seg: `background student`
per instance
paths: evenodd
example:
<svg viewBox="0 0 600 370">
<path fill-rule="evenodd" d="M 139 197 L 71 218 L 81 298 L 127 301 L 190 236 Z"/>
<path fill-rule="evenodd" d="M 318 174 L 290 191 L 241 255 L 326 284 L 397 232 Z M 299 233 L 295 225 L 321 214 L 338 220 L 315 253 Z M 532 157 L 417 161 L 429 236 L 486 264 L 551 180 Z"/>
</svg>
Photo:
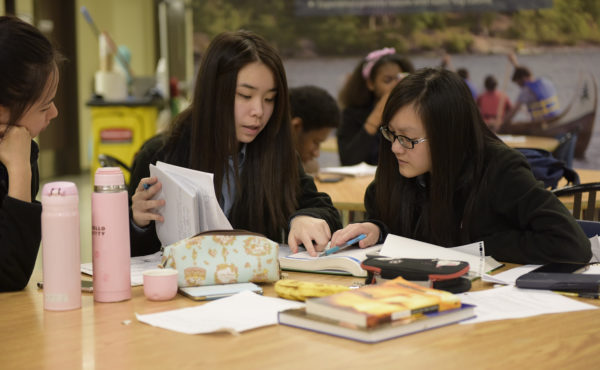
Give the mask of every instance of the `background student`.
<svg viewBox="0 0 600 370">
<path fill-rule="evenodd" d="M 339 100 L 343 109 L 342 114 L 342 122 L 337 134 L 339 154 L 342 165 L 353 165 L 363 162 L 373 165 L 377 165 L 379 139 L 377 134 L 381 121 L 381 114 L 389 93 L 404 73 L 411 73 L 414 69 L 412 63 L 407 59 L 397 54 L 394 48 L 385 48 L 369 53 L 365 59 L 360 61 L 346 82 L 339 95 Z"/>
<path fill-rule="evenodd" d="M 320 144 L 327 139 L 331 133 L 331 131 L 339 126 L 340 116 L 339 109 L 335 100 L 326 90 L 316 86 L 301 86 L 290 89 L 291 119 L 293 138 L 296 149 L 300 155 L 304 168 L 307 173 L 318 173 L 319 165 L 316 159 L 320 156 Z"/>
<path fill-rule="evenodd" d="M 32 139 L 42 131 L 58 113 L 53 101 L 59 81 L 57 63 L 59 56 L 50 43 L 36 28 L 14 17 L 1 15 L 0 20 L 0 291 L 20 290 L 26 286 L 33 270 L 41 239 L 41 204 L 35 200 L 39 186 L 39 176 L 37 164 L 39 150 L 37 145 Z"/>
<path fill-rule="evenodd" d="M 469 90 L 458 75 L 450 71 L 426 68 L 409 75 L 391 92 L 383 113 L 382 139 L 378 169 L 374 182 L 368 187 L 365 197 L 365 205 L 370 221 L 351 225 L 333 234 L 331 244 L 338 245 L 362 233 L 368 234 L 359 246 L 364 247 L 383 241 L 388 232 L 406 237 L 447 247 L 484 240 L 486 254 L 504 262 L 541 264 L 548 262 L 588 262 L 591 257 L 590 242 L 564 205 L 535 179 L 525 158 L 518 152 L 508 147 L 493 134 L 484 123 Z"/>
<path fill-rule="evenodd" d="M 211 43 L 202 60 L 196 83 L 192 105 L 177 117 L 167 132 L 151 139 L 144 144 L 134 161 L 131 180 L 132 211 L 131 246 L 133 256 L 157 252 L 160 246 L 153 223 L 164 221 L 156 210 L 164 204 L 164 200 L 151 200 L 162 188 L 155 177 L 149 177 L 149 164 L 159 160 L 176 165 L 213 173 L 215 190 L 220 205 L 233 227 L 261 233 L 276 241 L 282 241 L 284 233 L 288 232 L 287 242 L 294 251 L 302 243 L 313 255 L 315 248 L 322 249 L 330 241 L 331 233 L 341 227 L 340 218 L 328 195 L 318 192 L 311 177 L 305 174 L 292 142 L 288 90 L 284 67 L 278 53 L 261 37 L 248 31 L 219 34 Z M 145 191 L 143 184 L 154 185 Z"/>
<path fill-rule="evenodd" d="M 503 120 L 504 115 L 508 113 L 512 109 L 512 105 L 508 96 L 503 92 L 496 89 L 497 85 L 497 79 L 492 75 L 487 75 L 484 81 L 484 84 L 486 91 L 481 94 L 477 99 L 477 104 L 480 110 L 481 115 L 485 122 L 492 131 L 498 132 Z"/>
</svg>

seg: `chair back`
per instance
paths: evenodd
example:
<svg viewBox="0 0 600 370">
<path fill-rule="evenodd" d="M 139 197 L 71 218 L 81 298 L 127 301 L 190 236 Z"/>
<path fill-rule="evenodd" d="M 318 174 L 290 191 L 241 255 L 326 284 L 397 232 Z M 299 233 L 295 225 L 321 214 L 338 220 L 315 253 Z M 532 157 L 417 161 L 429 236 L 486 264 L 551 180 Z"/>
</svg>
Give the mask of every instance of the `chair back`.
<svg viewBox="0 0 600 370">
<path fill-rule="evenodd" d="M 593 183 L 587 183 L 556 189 L 551 191 L 558 197 L 573 197 L 573 203 L 572 207 L 573 215 L 576 219 L 581 220 L 598 221 L 600 212 L 596 203 L 596 195 L 600 188 L 600 182 L 595 182 Z M 570 204 L 566 201 L 563 201 L 566 205 Z"/>
</svg>

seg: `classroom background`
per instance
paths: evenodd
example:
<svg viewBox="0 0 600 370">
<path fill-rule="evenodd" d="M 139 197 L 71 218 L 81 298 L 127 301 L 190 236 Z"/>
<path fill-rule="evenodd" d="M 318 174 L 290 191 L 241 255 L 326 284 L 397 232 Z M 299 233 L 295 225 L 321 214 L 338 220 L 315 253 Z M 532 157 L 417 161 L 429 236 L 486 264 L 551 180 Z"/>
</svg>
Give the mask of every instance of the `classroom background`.
<svg viewBox="0 0 600 370">
<path fill-rule="evenodd" d="M 600 33 L 597 26 L 600 15 L 600 6 L 594 1 L 524 1 L 520 4 L 524 9 L 505 11 L 436 11 L 401 14 L 311 14 L 306 1 L 266 1 L 258 3 L 246 1 L 154 0 L 52 0 L 0 0 L 0 14 L 12 13 L 34 24 L 56 43 L 67 59 L 61 71 L 61 80 L 56 101 L 60 114 L 39 137 L 41 184 L 56 180 L 75 181 L 80 192 L 82 263 L 91 261 L 90 203 L 93 171 L 99 165 L 98 154 L 115 149 L 125 164 L 130 164 L 133 154 L 141 144 L 137 130 L 145 130 L 144 139 L 167 125 L 173 115 L 182 110 L 191 91 L 197 63 L 212 36 L 222 31 L 246 28 L 260 33 L 277 46 L 283 56 L 289 87 L 311 84 L 322 87 L 335 97 L 359 59 L 372 49 L 392 46 L 411 59 L 416 67 L 439 66 L 443 53 L 450 52 L 453 68 L 468 68 L 471 82 L 482 92 L 485 75 L 493 74 L 511 99 L 516 99 L 519 88 L 508 79 L 506 53 L 516 50 L 520 64 L 530 67 L 535 76 L 548 77 L 556 84 L 560 102 L 565 105 L 575 96 L 578 71 L 590 72 L 600 82 Z M 131 90 L 139 99 L 130 100 L 125 110 L 94 98 L 96 73 L 102 69 L 97 31 L 106 31 L 129 60 L 131 76 L 135 81 Z M 585 158 L 576 158 L 573 167 L 600 170 L 600 118 L 596 116 L 595 128 Z M 557 18 L 561 14 L 573 24 L 556 23 L 563 26 L 549 26 L 540 34 L 535 34 L 528 25 Z M 338 153 L 322 150 L 319 160 L 321 167 L 339 165 Z M 131 139 L 131 132 L 104 129 L 116 120 L 127 121 L 136 138 Z M 149 86 L 155 86 L 163 95 L 162 99 L 150 99 L 146 93 Z M 86 9 L 92 22 L 82 14 L 82 6 Z M 531 2 L 540 5 L 542 9 L 531 9 Z M 518 119 L 528 119 L 523 109 Z M 113 60 L 115 67 L 123 63 Z"/>
</svg>

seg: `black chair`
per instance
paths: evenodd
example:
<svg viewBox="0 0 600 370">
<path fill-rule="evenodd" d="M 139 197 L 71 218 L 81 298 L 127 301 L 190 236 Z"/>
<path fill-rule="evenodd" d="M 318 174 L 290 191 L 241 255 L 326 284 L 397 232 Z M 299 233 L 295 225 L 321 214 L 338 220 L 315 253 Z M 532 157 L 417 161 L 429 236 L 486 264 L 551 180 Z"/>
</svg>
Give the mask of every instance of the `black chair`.
<svg viewBox="0 0 600 370">
<path fill-rule="evenodd" d="M 124 173 L 131 173 L 131 168 L 119 159 L 107 154 L 99 154 L 98 156 L 98 160 L 101 167 L 120 167 L 122 168 Z M 125 186 L 128 186 L 127 182 Z"/>
<path fill-rule="evenodd" d="M 600 188 L 600 182 L 593 183 L 588 183 L 565 187 L 553 190 L 551 191 L 558 197 L 562 197 L 573 196 L 573 215 L 577 220 L 599 221 L 599 213 L 600 213 L 596 204 L 596 195 Z M 587 201 L 584 209 L 583 195 L 587 193 Z"/>
<path fill-rule="evenodd" d="M 129 167 L 124 163 L 120 160 L 110 155 L 104 154 L 99 154 L 98 156 L 98 160 L 100 164 L 101 167 L 120 167 L 129 172 L 131 171 Z"/>
<path fill-rule="evenodd" d="M 581 220 L 577 220 L 578 223 L 581 227 L 588 238 L 590 238 L 600 234 L 600 222 L 594 221 Z"/>
</svg>

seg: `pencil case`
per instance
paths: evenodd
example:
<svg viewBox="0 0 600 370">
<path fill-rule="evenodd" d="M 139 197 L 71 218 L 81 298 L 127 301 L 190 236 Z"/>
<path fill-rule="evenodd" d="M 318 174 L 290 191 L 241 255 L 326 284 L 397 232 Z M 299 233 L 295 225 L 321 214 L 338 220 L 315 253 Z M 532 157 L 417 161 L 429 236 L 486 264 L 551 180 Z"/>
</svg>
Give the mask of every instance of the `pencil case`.
<svg viewBox="0 0 600 370">
<path fill-rule="evenodd" d="M 249 282 L 260 283 L 277 281 L 280 277 L 280 269 L 278 259 L 278 244 L 259 234 L 243 230 L 215 230 L 199 234 L 164 247 L 162 261 L 163 267 L 176 269 L 178 273 L 178 287 L 185 287 Z"/>
<path fill-rule="evenodd" d="M 367 280 L 367 284 L 371 284 L 393 279 L 400 276 L 407 280 L 418 283 L 424 286 L 456 293 L 464 292 L 469 290 L 471 286 L 470 280 L 465 277 L 469 270 L 469 263 L 462 261 L 430 259 L 394 258 L 379 256 L 370 256 L 361 263 L 361 267 L 368 272 Z"/>
</svg>

